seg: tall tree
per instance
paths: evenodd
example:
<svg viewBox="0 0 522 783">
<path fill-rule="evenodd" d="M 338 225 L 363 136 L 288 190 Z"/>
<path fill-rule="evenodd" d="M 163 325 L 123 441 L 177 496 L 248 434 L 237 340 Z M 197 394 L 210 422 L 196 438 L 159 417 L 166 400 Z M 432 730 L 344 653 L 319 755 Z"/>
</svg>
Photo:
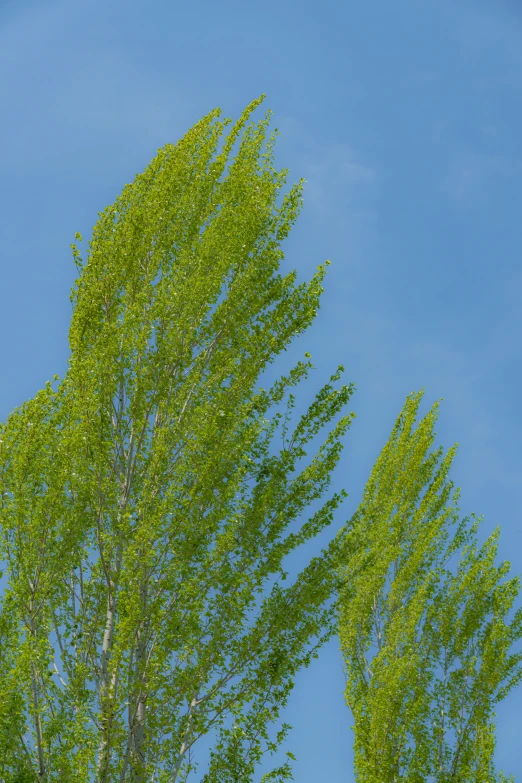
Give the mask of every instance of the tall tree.
<svg viewBox="0 0 522 783">
<path fill-rule="evenodd" d="M 205 782 L 250 781 L 261 754 L 282 739 L 288 729 L 284 724 L 274 743 L 267 732 L 291 690 L 293 675 L 335 630 L 333 601 L 337 540 L 312 559 L 291 585 L 285 586 L 284 556 L 327 527 L 344 493 L 334 493 L 305 518 L 308 506 L 325 495 L 352 415 L 340 416 L 354 387 L 338 385 L 341 367 L 318 393 L 310 408 L 295 421 L 293 388 L 307 377 L 312 364 L 302 360 L 267 391 L 257 386 L 261 373 L 312 321 L 318 308 L 326 264 L 308 282 L 297 284 L 295 272 L 281 275 L 282 244 L 297 216 L 302 202 L 302 181 L 277 201 L 288 172 L 272 168 L 275 133 L 266 139 L 270 113 L 258 124 L 247 120 L 264 96 L 249 105 L 218 149 L 226 125 L 217 109 L 199 121 L 176 146 L 168 144 L 100 216 L 94 229 L 86 262 L 72 244 L 79 277 L 72 294 L 71 354 L 67 374 L 55 389 L 52 383 L 10 415 L 0 432 L 1 549 L 7 572 L 0 616 L 0 778 L 6 782 L 174 783 L 192 776 L 194 743 L 215 730 Z M 264 778 L 281 780 L 290 774 L 287 763 Z M 329 428 L 308 460 L 309 443 Z"/>
<path fill-rule="evenodd" d="M 490 783 L 507 779 L 494 773 L 494 707 L 521 678 L 522 653 L 509 650 L 522 636 L 522 608 L 517 610 L 510 623 L 508 616 L 519 591 L 519 577 L 507 579 L 509 563 L 496 566 L 498 528 L 480 548 L 477 542 L 479 519 L 458 521 L 458 489 L 450 496 L 454 484 L 446 479 L 457 448 L 452 447 L 439 463 L 443 448 L 428 454 L 435 437 L 433 428 L 438 414 L 438 402 L 413 430 L 422 392 L 410 395 L 376 463 L 350 527 L 344 532 L 340 624 L 340 639 L 347 672 L 346 699 L 354 718 L 355 771 L 358 783 L 428 783 Z M 450 568 L 457 554 L 459 564 Z"/>
</svg>

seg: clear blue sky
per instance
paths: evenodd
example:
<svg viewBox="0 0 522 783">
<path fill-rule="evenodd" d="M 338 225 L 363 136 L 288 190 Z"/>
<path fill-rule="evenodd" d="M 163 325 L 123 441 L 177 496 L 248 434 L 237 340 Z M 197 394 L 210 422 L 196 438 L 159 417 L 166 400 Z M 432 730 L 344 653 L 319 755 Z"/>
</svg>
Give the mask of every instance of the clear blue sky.
<svg viewBox="0 0 522 783">
<path fill-rule="evenodd" d="M 521 404 L 522 184 L 522 7 L 517 0 L 320 0 L 216 1 L 188 0 L 24 2 L 4 0 L 0 7 L 0 259 L 0 326 L 3 370 L 0 391 L 0 420 L 57 374 L 64 375 L 68 358 L 69 292 L 76 274 L 69 247 L 77 230 L 87 239 L 98 214 L 167 142 L 174 142 L 216 105 L 232 118 L 262 92 L 280 130 L 276 164 L 290 168 L 290 181 L 306 178 L 305 208 L 286 246 L 286 264 L 307 278 L 327 258 L 332 260 L 321 310 L 313 329 L 293 346 L 287 361 L 309 349 L 317 366 L 309 393 L 341 362 L 357 388 L 350 407 L 357 413 L 335 481 L 350 493 L 336 527 L 355 511 L 368 474 L 409 392 L 425 388 L 422 414 L 442 396 L 437 444 L 460 444 L 451 477 L 461 489 L 461 513 L 484 514 L 483 536 L 501 524 L 500 556 L 522 572 Z M 332 641 L 315 664 L 300 675 L 285 717 L 294 727 L 288 747 L 296 753 L 296 783 L 352 783 L 350 715 L 343 704 L 343 678 L 336 643 Z M 520 690 L 498 708 L 498 765 L 522 780 Z"/>
</svg>

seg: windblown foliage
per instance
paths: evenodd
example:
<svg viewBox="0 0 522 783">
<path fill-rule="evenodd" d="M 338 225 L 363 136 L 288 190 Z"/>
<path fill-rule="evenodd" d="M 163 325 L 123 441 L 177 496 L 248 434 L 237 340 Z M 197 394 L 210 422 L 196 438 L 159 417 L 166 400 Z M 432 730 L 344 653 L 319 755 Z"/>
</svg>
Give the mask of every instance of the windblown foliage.
<svg viewBox="0 0 522 783">
<path fill-rule="evenodd" d="M 512 645 L 522 637 L 522 607 L 517 610 L 510 623 L 507 618 L 519 591 L 519 577 L 508 579 L 509 563 L 496 566 L 498 528 L 480 548 L 476 537 L 479 519 L 470 524 L 468 518 L 458 523 L 458 490 L 449 498 L 454 484 L 446 479 L 457 447 L 450 449 L 439 464 L 443 448 L 427 454 L 433 442 L 438 404 L 412 429 L 423 392 L 409 396 L 392 432 L 375 465 L 352 524 L 343 534 L 345 551 L 341 574 L 346 583 L 341 595 L 340 639 L 347 670 L 346 700 L 354 717 L 356 778 L 359 783 L 491 783 L 507 779 L 494 773 L 494 707 L 522 677 L 522 652 L 510 652 Z M 457 568 L 450 569 L 451 561 L 459 553 Z"/>
<path fill-rule="evenodd" d="M 339 417 L 354 387 L 338 386 L 340 367 L 292 430 L 293 388 L 309 374 L 311 362 L 300 362 L 267 391 L 256 386 L 262 372 L 312 321 L 318 309 L 325 266 L 321 266 L 310 282 L 297 284 L 295 272 L 281 275 L 282 244 L 298 214 L 302 198 L 302 181 L 277 201 L 287 173 L 272 168 L 275 133 L 266 141 L 269 116 L 257 123 L 246 124 L 261 98 L 247 108 L 218 149 L 225 127 L 216 109 L 203 119 L 175 146 L 167 144 L 140 175 L 98 217 L 85 264 L 76 245 L 71 246 L 80 273 L 73 295 L 69 369 L 55 390 L 51 384 L 10 415 L 0 434 L 1 548 L 8 575 L 0 613 L 0 777 L 5 783 L 170 782 L 192 779 L 194 743 L 215 730 L 215 740 L 205 781 L 249 781 L 263 750 L 272 749 L 287 731 L 284 725 L 274 743 L 267 734 L 292 686 L 292 676 L 335 630 L 332 597 L 338 541 L 314 558 L 290 586 L 283 586 L 283 557 L 327 527 L 344 493 L 333 494 L 306 519 L 308 505 L 324 496 L 352 415 Z M 327 427 L 329 431 L 307 461 L 309 443 Z M 280 781 L 290 773 L 286 763 L 265 778 Z"/>
</svg>

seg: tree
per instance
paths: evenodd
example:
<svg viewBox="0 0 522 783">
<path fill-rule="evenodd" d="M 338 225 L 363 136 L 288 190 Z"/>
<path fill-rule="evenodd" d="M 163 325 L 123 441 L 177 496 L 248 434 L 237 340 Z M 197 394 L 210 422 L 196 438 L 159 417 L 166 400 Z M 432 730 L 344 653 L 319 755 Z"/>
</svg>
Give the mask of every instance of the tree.
<svg viewBox="0 0 522 783">
<path fill-rule="evenodd" d="M 344 585 L 340 595 L 340 641 L 347 672 L 346 701 L 354 717 L 355 768 L 358 783 L 394 783 L 399 780 L 414 783 L 490 783 L 507 779 L 494 773 L 494 707 L 521 678 L 522 653 L 509 650 L 522 636 L 522 608 L 518 609 L 510 623 L 507 618 L 519 591 L 519 577 L 507 579 L 509 562 L 496 567 L 498 528 L 480 548 L 476 538 L 480 519 L 458 521 L 458 490 L 449 498 L 454 484 L 446 479 L 456 451 L 455 445 L 438 464 L 444 449 L 427 454 L 434 440 L 433 428 L 438 412 L 438 402 L 412 430 L 422 393 L 410 395 L 374 467 L 351 525 L 342 533 L 344 550 L 341 574 Z M 459 562 L 451 571 L 449 562 L 459 553 Z"/>
<path fill-rule="evenodd" d="M 177 145 L 165 145 L 146 168 L 98 218 L 84 263 L 76 245 L 71 245 L 79 276 L 71 297 L 74 308 L 69 337 L 71 353 L 66 377 L 55 380 L 10 415 L 0 432 L 1 549 L 7 573 L 0 615 L 0 776 L 2 781 L 174 783 L 187 778 L 195 767 L 192 750 L 199 737 L 217 731 L 205 781 L 249 781 L 261 754 L 281 741 L 289 727 L 283 725 L 274 742 L 267 733 L 291 691 L 293 674 L 312 659 L 320 645 L 334 633 L 337 539 L 310 561 L 290 586 L 284 586 L 283 557 L 327 527 L 344 493 L 335 493 L 304 517 L 310 504 L 325 496 L 352 415 L 341 415 L 354 387 L 338 385 L 342 368 L 324 385 L 307 411 L 295 422 L 293 389 L 309 375 L 311 361 L 300 361 L 267 391 L 257 386 L 261 373 L 312 321 L 318 308 L 326 264 L 306 283 L 297 284 L 295 272 L 281 276 L 282 244 L 297 216 L 302 202 L 302 180 L 277 202 L 288 172 L 272 168 L 275 133 L 266 141 L 270 112 L 260 123 L 246 123 L 264 96 L 249 105 L 217 150 L 226 125 L 217 109 L 197 123 Z M 287 763 L 265 778 L 280 781 L 290 774 Z M 309 460 L 309 443 L 329 429 Z"/>
</svg>

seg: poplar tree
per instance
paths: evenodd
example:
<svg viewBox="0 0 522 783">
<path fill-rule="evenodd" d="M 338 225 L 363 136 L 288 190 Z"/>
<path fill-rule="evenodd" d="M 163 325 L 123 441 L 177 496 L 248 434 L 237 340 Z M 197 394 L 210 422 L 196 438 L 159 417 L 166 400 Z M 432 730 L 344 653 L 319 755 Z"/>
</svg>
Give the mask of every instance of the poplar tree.
<svg viewBox="0 0 522 783">
<path fill-rule="evenodd" d="M 328 526 L 344 493 L 325 495 L 352 415 L 342 414 L 354 387 L 339 384 L 342 367 L 324 384 L 307 410 L 296 418 L 294 390 L 313 368 L 308 355 L 266 389 L 259 387 L 261 374 L 313 320 L 318 310 L 327 261 L 308 282 L 297 283 L 295 271 L 282 275 L 283 243 L 302 204 L 302 180 L 279 199 L 288 172 L 273 169 L 274 132 L 266 138 L 270 114 L 257 123 L 248 120 L 264 96 L 250 104 L 225 137 L 219 109 L 202 118 L 176 145 L 167 144 L 112 204 L 99 214 L 85 261 L 76 244 L 71 246 L 79 275 L 72 294 L 69 369 L 12 413 L 0 430 L 0 543 L 5 572 L 0 611 L 0 778 L 3 782 L 76 783 L 174 783 L 194 778 L 194 746 L 202 736 L 211 746 L 204 782 L 249 782 L 264 751 L 275 749 L 289 728 L 284 724 L 273 738 L 269 732 L 292 687 L 294 674 L 334 632 L 337 539 L 309 562 L 290 584 L 285 585 L 284 557 Z M 291 772 L 286 762 L 263 778 L 283 781 Z"/>
<path fill-rule="evenodd" d="M 423 393 L 410 394 L 389 438 L 374 467 L 351 525 L 342 534 L 344 547 L 340 601 L 340 643 L 346 667 L 346 701 L 353 715 L 355 768 L 357 783 L 490 783 L 508 780 L 494 771 L 494 707 L 520 681 L 522 654 L 512 647 L 522 636 L 522 607 L 508 619 L 519 591 L 519 577 L 509 577 L 509 562 L 495 565 L 499 532 L 497 528 L 481 547 L 477 540 L 480 519 L 472 515 L 459 522 L 457 501 L 460 493 L 447 478 L 457 447 L 453 446 L 444 456 L 442 447 L 428 454 L 435 437 L 433 428 L 438 414 L 438 402 L 414 429 L 415 418 Z"/>
</svg>

